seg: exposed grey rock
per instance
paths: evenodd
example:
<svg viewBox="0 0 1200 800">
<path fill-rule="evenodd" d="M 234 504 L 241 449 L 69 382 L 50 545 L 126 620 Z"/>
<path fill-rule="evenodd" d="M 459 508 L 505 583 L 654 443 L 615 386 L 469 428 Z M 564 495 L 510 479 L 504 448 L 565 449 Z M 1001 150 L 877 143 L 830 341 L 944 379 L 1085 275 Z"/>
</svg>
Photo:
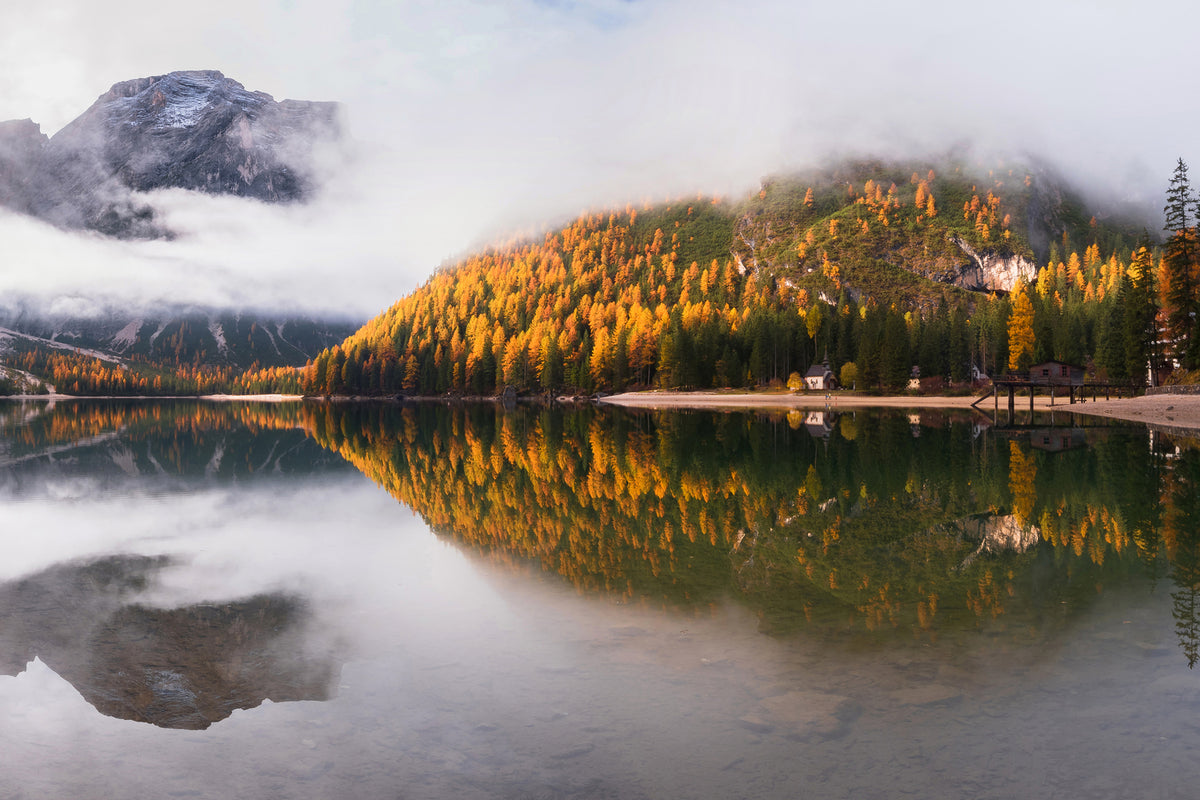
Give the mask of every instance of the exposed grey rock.
<svg viewBox="0 0 1200 800">
<path fill-rule="evenodd" d="M 798 740 L 838 738 L 846 733 L 849 725 L 861 712 L 858 704 L 846 697 L 815 691 L 792 690 L 781 694 L 763 698 L 760 703 L 767 720 L 776 723 L 785 730 L 785 735 Z M 747 718 L 743 717 L 743 727 Z"/>
<path fill-rule="evenodd" d="M 954 242 L 971 260 L 971 265 L 964 266 L 951 282 L 965 289 L 980 291 L 1012 291 L 1020 281 L 1031 282 L 1036 279 L 1037 267 L 1033 262 L 1019 255 L 1004 255 L 988 252 L 978 252 L 962 239 L 955 238 Z"/>
<path fill-rule="evenodd" d="M 892 699 L 902 706 L 935 707 L 951 705 L 960 701 L 963 695 L 961 691 L 953 687 L 940 684 L 933 683 L 921 685 L 910 686 L 891 692 Z"/>
<path fill-rule="evenodd" d="M 769 733 L 774 730 L 775 725 L 767 721 L 761 716 L 753 714 L 748 714 L 739 718 L 738 722 L 741 727 L 752 732 L 762 734 Z"/>
<path fill-rule="evenodd" d="M 586 743 L 555 753 L 550 756 L 554 760 L 568 760 L 577 758 L 589 754 L 595 749 L 595 745 L 591 743 Z"/>
<path fill-rule="evenodd" d="M 170 235 L 155 223 L 153 209 L 137 194 L 167 187 L 252 198 L 271 203 L 304 200 L 316 189 L 315 149 L 339 139 L 338 106 L 334 103 L 287 100 L 277 102 L 268 94 L 250 91 L 216 71 L 184 71 L 117 83 L 87 110 L 48 140 L 30 120 L 0 123 L 0 204 L 68 228 L 86 228 L 122 238 Z"/>
<path fill-rule="evenodd" d="M 49 138 L 41 132 L 40 126 L 29 119 L 0 122 L 0 203 L 23 213 L 30 213 L 31 209 L 28 201 L 33 192 L 36 169 Z"/>
</svg>

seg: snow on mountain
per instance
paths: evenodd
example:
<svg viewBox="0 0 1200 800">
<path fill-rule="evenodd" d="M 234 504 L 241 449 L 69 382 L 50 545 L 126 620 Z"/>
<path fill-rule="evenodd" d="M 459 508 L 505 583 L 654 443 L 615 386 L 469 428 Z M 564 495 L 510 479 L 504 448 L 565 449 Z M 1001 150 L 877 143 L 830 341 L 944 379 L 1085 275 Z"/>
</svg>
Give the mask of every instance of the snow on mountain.
<svg viewBox="0 0 1200 800">
<path fill-rule="evenodd" d="M 218 71 L 184 71 L 116 83 L 87 110 L 48 140 L 31 120 L 0 122 L 0 205 L 69 228 L 85 228 L 124 238 L 156 237 L 170 234 L 155 223 L 153 208 L 138 193 L 171 187 L 245 197 L 272 203 L 302 201 L 317 191 L 314 149 L 341 141 L 337 103 L 286 100 L 277 102 L 269 94 L 251 91 Z"/>
</svg>

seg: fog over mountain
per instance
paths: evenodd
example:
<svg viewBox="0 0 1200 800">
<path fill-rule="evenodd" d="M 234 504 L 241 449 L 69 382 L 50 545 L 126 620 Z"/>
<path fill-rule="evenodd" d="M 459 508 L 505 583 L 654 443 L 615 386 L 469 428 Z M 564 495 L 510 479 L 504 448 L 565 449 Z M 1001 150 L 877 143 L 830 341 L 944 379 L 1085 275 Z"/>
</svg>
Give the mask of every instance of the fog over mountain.
<svg viewBox="0 0 1200 800">
<path fill-rule="evenodd" d="M 289 100 L 278 102 L 265 93 L 250 91 L 217 71 L 182 71 L 119 82 L 52 138 L 44 136 L 32 120 L 15 120 L 0 125 L 0 205 L 70 229 L 86 229 L 121 238 L 154 238 L 174 235 L 155 220 L 154 205 L 138 195 L 160 189 L 181 189 L 253 199 L 268 203 L 300 201 L 315 193 L 314 151 L 321 146 L 335 148 L 338 137 L 336 104 Z"/>
<path fill-rule="evenodd" d="M 705 192 L 753 191 L 761 176 L 850 154 L 929 154 L 963 143 L 984 152 L 1040 154 L 1093 194 L 1157 211 L 1175 157 L 1188 157 L 1197 113 L 1177 100 L 1190 94 L 1191 54 L 1165 45 L 1170 31 L 1194 29 L 1200 9 L 1163 2 L 1070 6 L 1027 2 L 967 8 L 951 3 L 824 5 L 716 0 L 568 0 L 352 2 L 214 0 L 201 16 L 141 0 L 98 5 L 76 2 L 0 9 L 0 119 L 32 119 L 52 136 L 113 83 L 185 69 L 219 70 L 255 93 L 341 103 L 349 156 L 331 160 L 318 153 L 314 195 L 305 203 L 274 204 L 183 189 L 153 189 L 141 198 L 176 238 L 117 242 L 3 213 L 0 224 L 9 262 L 0 290 L 83 297 L 102 290 L 149 301 L 167 295 L 193 302 L 262 303 L 374 313 L 414 287 L 442 262 L 513 231 L 534 231 L 591 207 Z"/>
</svg>

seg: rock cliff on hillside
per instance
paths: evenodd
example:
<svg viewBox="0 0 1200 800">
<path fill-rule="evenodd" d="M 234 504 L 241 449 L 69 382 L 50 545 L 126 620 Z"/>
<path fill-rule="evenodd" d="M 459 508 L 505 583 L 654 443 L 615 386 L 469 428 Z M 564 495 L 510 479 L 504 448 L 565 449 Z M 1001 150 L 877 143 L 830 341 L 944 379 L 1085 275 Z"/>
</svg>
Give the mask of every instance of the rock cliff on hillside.
<svg viewBox="0 0 1200 800">
<path fill-rule="evenodd" d="M 0 202 L 22 213 L 31 213 L 29 201 L 33 193 L 37 165 L 40 161 L 42 152 L 49 140 L 40 130 L 40 126 L 29 119 L 0 122 Z"/>
<path fill-rule="evenodd" d="M 338 104 L 287 100 L 277 102 L 268 94 L 250 91 L 217 71 L 185 71 L 117 83 L 77 118 L 48 140 L 31 120 L 0 123 L 0 205 L 70 228 L 84 228 L 126 238 L 169 234 L 155 224 L 153 210 L 137 193 L 167 187 L 252 198 L 267 202 L 286 202 L 307 199 L 316 188 L 315 149 L 339 140 Z"/>
<path fill-rule="evenodd" d="M 1020 281 L 1030 282 L 1036 281 L 1037 267 L 1032 261 L 1020 255 L 1000 255 L 995 253 L 979 252 L 962 239 L 955 238 L 954 243 L 970 257 L 972 263 L 961 268 L 956 277 L 949 282 L 962 288 L 977 291 L 1012 291 Z"/>
</svg>

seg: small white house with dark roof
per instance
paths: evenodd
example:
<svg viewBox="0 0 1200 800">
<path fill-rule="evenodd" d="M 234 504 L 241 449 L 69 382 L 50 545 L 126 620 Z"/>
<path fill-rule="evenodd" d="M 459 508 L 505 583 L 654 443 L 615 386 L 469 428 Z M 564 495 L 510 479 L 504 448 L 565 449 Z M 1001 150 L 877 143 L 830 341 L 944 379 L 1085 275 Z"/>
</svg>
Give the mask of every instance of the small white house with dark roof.
<svg viewBox="0 0 1200 800">
<path fill-rule="evenodd" d="M 813 365 L 806 373 L 804 377 L 805 388 L 809 390 L 824 391 L 836 388 L 836 380 L 828 364 L 828 363 Z"/>
</svg>

